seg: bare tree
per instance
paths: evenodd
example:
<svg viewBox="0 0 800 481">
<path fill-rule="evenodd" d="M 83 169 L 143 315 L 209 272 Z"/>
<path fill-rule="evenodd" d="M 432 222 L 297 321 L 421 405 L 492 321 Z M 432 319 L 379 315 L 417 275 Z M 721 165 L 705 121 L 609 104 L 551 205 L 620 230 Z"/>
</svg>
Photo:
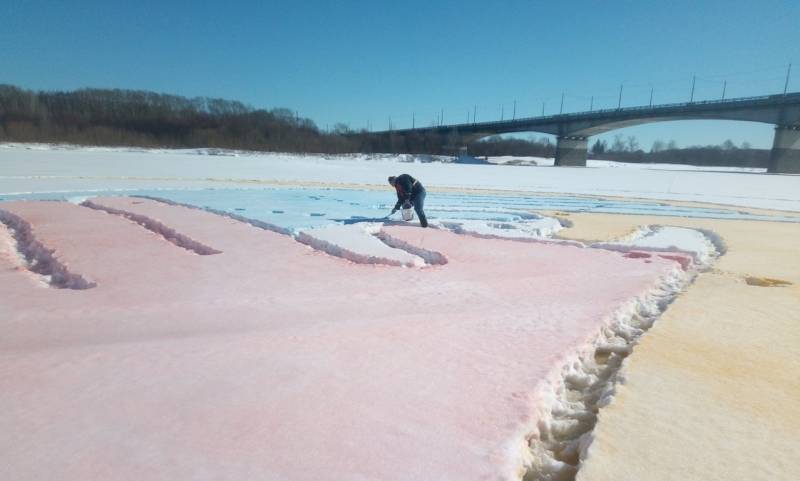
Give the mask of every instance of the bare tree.
<svg viewBox="0 0 800 481">
<path fill-rule="evenodd" d="M 666 144 L 661 140 L 655 140 L 652 145 L 650 152 L 653 153 L 661 152 L 661 151 L 665 150 Z"/>
<path fill-rule="evenodd" d="M 639 149 L 639 145 L 637 140 L 635 136 L 628 136 L 627 139 L 627 143 L 626 150 L 630 152 L 635 152 Z"/>
<path fill-rule="evenodd" d="M 591 152 L 595 155 L 600 155 L 604 154 L 607 150 L 608 149 L 607 142 L 603 140 L 599 139 L 597 139 L 594 143 L 591 149 Z"/>
</svg>

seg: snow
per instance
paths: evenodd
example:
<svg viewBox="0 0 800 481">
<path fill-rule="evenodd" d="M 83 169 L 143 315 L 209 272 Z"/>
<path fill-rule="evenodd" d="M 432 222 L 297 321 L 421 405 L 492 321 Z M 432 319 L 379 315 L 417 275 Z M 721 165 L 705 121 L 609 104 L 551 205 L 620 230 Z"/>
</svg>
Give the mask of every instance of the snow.
<svg viewBox="0 0 800 481">
<path fill-rule="evenodd" d="M 616 249 L 627 251 L 643 250 L 650 251 L 682 252 L 691 254 L 696 264 L 703 267 L 708 267 L 719 254 L 718 250 L 713 241 L 709 236 L 698 230 L 683 227 L 663 226 L 643 226 L 628 237 L 612 242 L 592 244 L 592 247 Z"/>
<path fill-rule="evenodd" d="M 53 255 L 53 250 L 43 245 L 36 239 L 28 222 L 13 213 L 0 209 L 0 224 L 4 224 L 7 230 L 4 236 L 8 248 L 8 241 L 12 238 L 17 255 L 5 257 L 10 261 L 8 267 L 15 270 L 19 270 L 22 264 L 31 277 L 38 276 L 40 282 L 46 283 L 54 287 L 70 289 L 90 289 L 96 286 L 94 282 L 88 281 L 81 276 L 70 271 L 68 267 Z"/>
<path fill-rule="evenodd" d="M 248 153 L 237 156 L 201 154 L 195 151 L 146 151 L 142 149 L 82 149 L 62 150 L 44 147 L 40 150 L 31 150 L 18 145 L 6 145 L 0 152 L 0 194 L 18 193 L 156 188 L 252 187 L 272 183 L 317 183 L 328 186 L 339 183 L 382 186 L 387 175 L 406 172 L 420 179 L 429 188 L 488 189 L 544 193 L 562 193 L 715 203 L 748 207 L 800 211 L 800 176 L 784 175 L 766 175 L 744 172 L 713 172 L 707 170 L 658 170 L 633 166 L 622 168 L 535 168 L 520 166 L 463 165 L 435 162 L 409 162 L 407 157 L 400 159 L 387 155 L 327 156 Z"/>
<path fill-rule="evenodd" d="M 311 229 L 301 230 L 298 234 L 298 240 L 304 243 L 333 255 L 346 258 L 355 262 L 376 264 L 397 265 L 411 267 L 422 267 L 426 265 L 425 261 L 420 257 L 403 250 L 391 247 L 375 236 L 381 230 L 381 224 L 369 223 L 367 224 L 333 225 Z"/>
<path fill-rule="evenodd" d="M 671 275 L 664 277 L 658 288 L 625 303 L 612 315 L 610 320 L 590 344 L 583 346 L 564 362 L 562 367 L 546 386 L 548 390 L 541 405 L 540 421 L 529 442 L 529 450 L 525 455 L 528 465 L 523 479 L 527 481 L 545 481 L 573 479 L 578 469 L 578 461 L 586 458 L 586 452 L 592 441 L 592 431 L 597 421 L 597 412 L 612 402 L 617 384 L 624 381 L 623 363 L 641 336 L 651 327 L 663 310 L 686 285 L 692 276 L 676 268 Z"/>
<path fill-rule="evenodd" d="M 79 205 L 97 210 L 120 216 L 125 218 L 164 238 L 166 240 L 180 247 L 199 255 L 208 255 L 219 254 L 220 252 L 201 243 L 189 238 L 154 219 L 127 211 L 106 206 L 89 200 L 85 200 Z"/>
<path fill-rule="evenodd" d="M 0 374 L 1 479 L 234 479 L 243 481 L 279 479 L 513 479 L 533 464 L 527 443 L 559 424 L 549 418 L 564 368 L 594 348 L 598 335 L 629 312 L 681 272 L 672 260 L 656 258 L 648 263 L 607 250 L 462 236 L 443 230 L 394 225 L 382 228 L 394 240 L 446 256 L 448 263 L 422 268 L 355 263 L 300 244 L 290 236 L 201 210 L 140 198 L 96 198 L 93 202 L 155 221 L 220 253 L 201 257 L 123 217 L 65 202 L 4 202 L 1 209 L 29 222 L 35 241 L 52 250 L 74 274 L 96 282 L 93 288 L 64 294 L 32 285 L 24 275 L 0 269 L 0 286 L 9 294 L 0 308 L 2 370 Z"/>
<path fill-rule="evenodd" d="M 558 219 L 550 217 L 540 217 L 532 220 L 526 219 L 511 221 L 492 221 L 454 218 L 456 219 L 441 218 L 436 220 L 432 224 L 461 233 L 482 236 L 501 237 L 513 239 L 527 238 L 532 239 L 548 238 L 563 228 Z"/>
<path fill-rule="evenodd" d="M 280 232 L 290 233 L 306 244 L 355 262 L 414 266 L 425 265 L 419 255 L 392 248 L 375 236 L 377 226 L 387 222 L 383 217 L 393 205 L 393 192 L 322 189 L 270 189 L 241 189 L 138 191 L 130 193 L 205 209 Z M 425 208 L 432 227 L 478 237 L 535 240 L 550 239 L 562 229 L 562 221 L 553 217 L 536 214 L 531 209 L 591 210 L 613 212 L 660 213 L 671 215 L 740 217 L 757 217 L 710 209 L 665 206 L 618 202 L 594 202 L 590 200 L 514 197 L 441 193 L 430 196 Z M 635 243 L 627 241 L 604 245 L 615 250 L 630 250 L 634 248 L 648 248 L 692 253 L 695 262 L 706 266 L 712 255 L 702 247 L 707 244 L 706 235 L 693 230 L 668 229 L 663 231 L 650 231 Z M 155 232 L 169 232 L 169 228 L 149 219 L 139 219 L 143 224 L 156 224 Z M 75 202 L 93 202 L 73 193 L 62 196 Z M 208 249 L 188 238 L 183 244 Z M 677 242 L 669 240 L 685 231 L 689 231 Z M 700 247 L 685 241 L 692 236 L 697 236 L 696 241 Z M 399 222 L 399 215 L 395 215 L 393 222 Z M 171 238 L 180 238 L 174 234 L 166 234 Z M 407 225 L 418 225 L 416 219 Z M 675 231 L 672 237 L 665 234 Z"/>
<path fill-rule="evenodd" d="M 182 189 L 139 189 L 119 191 L 98 190 L 23 194 L 0 194 L 0 200 L 64 200 L 79 203 L 98 195 L 132 195 L 156 197 L 249 219 L 257 219 L 289 229 L 307 228 L 337 223 L 378 222 L 389 213 L 396 199 L 390 187 L 375 189 L 258 186 L 246 188 Z M 487 193 L 462 193 L 431 191 L 426 200 L 425 210 L 430 220 L 459 221 L 474 220 L 520 226 L 526 223 L 533 235 L 538 228 L 543 235 L 557 226 L 534 212 L 536 211 L 628 213 L 684 217 L 765 220 L 797 222 L 800 216 L 791 214 L 752 213 L 718 207 L 705 207 L 674 205 L 642 200 L 611 200 L 599 198 L 555 195 Z"/>
<path fill-rule="evenodd" d="M 590 159 L 587 162 L 587 167 L 600 168 L 650 169 L 651 170 L 671 170 L 694 171 L 719 172 L 733 172 L 762 173 L 767 172 L 765 168 L 734 167 L 724 166 L 701 166 L 682 164 L 650 163 L 629 163 L 606 160 Z M 548 158 L 529 156 L 490 156 L 485 159 L 492 164 L 503 165 L 544 166 L 554 166 L 554 158 Z"/>
<path fill-rule="evenodd" d="M 9 267 L 9 271 L 20 272 L 27 272 L 28 264 L 23 253 L 24 249 L 20 248 L 19 244 L 12 233 L 15 229 L 10 228 L 8 220 L 5 222 L 7 229 L 0 228 L 0 262 Z M 49 279 L 35 273 L 31 273 L 31 277 L 39 279 L 43 285 L 49 284 Z"/>
<path fill-rule="evenodd" d="M 431 263 L 438 264 L 439 255 L 428 253 L 421 253 L 408 246 L 395 244 L 385 233 L 381 233 L 382 224 L 371 222 L 350 224 L 334 224 L 316 228 L 302 229 L 296 233 L 297 239 L 303 243 L 336 256 L 345 258 L 354 262 L 375 264 L 398 265 L 409 267 L 423 267 Z M 430 228 L 442 228 L 458 233 L 491 238 L 526 239 L 542 239 L 551 237 L 553 233 L 561 229 L 559 220 L 547 217 L 543 217 L 533 220 L 525 220 L 506 222 L 497 222 L 480 220 L 464 219 L 453 220 L 441 219 L 432 222 Z"/>
<path fill-rule="evenodd" d="M 672 170 L 693 171 L 716 172 L 765 173 L 767 168 L 734 167 L 724 166 L 700 166 L 681 164 L 651 163 L 640 163 L 642 164 L 620 162 L 605 160 L 599 160 L 591 159 L 587 161 L 587 167 L 612 168 L 649 169 L 656 170 Z"/>
<path fill-rule="evenodd" d="M 663 225 L 644 225 L 625 238 L 598 244 L 550 240 L 562 227 L 562 221 L 533 211 L 606 212 L 798 222 L 798 215 L 742 212 L 720 207 L 677 206 L 639 199 L 602 199 L 605 195 L 657 199 L 698 200 L 800 211 L 800 177 L 700 171 L 659 170 L 606 164 L 578 169 L 446 164 L 407 156 L 371 155 L 324 157 L 197 149 L 183 151 L 2 145 L 0 157 L 0 289 L 5 293 L 0 308 L 0 427 L 0 479 L 261 479 L 556 479 L 569 476 L 590 441 L 596 410 L 612 400 L 622 360 L 679 291 L 726 249 L 714 232 Z M 383 178 L 405 171 L 419 178 L 430 190 L 426 204 L 432 228 L 383 219 L 396 201 Z M 31 202 L 50 197 L 71 202 Z M 452 192 L 452 188 L 493 190 Z"/>
</svg>

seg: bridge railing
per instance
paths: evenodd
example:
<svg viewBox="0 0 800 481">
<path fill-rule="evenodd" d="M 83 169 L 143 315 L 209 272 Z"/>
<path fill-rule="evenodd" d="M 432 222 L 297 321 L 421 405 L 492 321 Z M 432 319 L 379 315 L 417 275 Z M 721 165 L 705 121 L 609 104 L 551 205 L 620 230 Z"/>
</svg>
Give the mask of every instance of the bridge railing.
<svg viewBox="0 0 800 481">
<path fill-rule="evenodd" d="M 473 128 L 492 127 L 502 124 L 506 125 L 523 124 L 531 121 L 570 120 L 592 115 L 608 113 L 615 113 L 636 112 L 644 110 L 667 110 L 677 108 L 684 108 L 692 106 L 717 105 L 728 105 L 773 99 L 800 98 L 800 92 L 793 93 L 745 97 L 722 100 L 710 100 L 686 102 L 618 108 L 603 109 L 563 114 L 556 114 L 544 116 L 528 117 L 511 120 L 500 120 L 484 122 L 472 122 L 428 127 L 405 129 L 397 129 L 393 132 L 423 131 L 456 129 L 467 127 Z"/>
</svg>

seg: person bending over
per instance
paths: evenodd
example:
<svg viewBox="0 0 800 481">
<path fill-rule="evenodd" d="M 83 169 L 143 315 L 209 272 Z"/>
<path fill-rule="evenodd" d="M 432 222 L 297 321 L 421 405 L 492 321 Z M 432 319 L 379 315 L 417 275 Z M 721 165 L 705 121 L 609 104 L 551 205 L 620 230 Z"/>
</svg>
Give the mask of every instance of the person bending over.
<svg viewBox="0 0 800 481">
<path fill-rule="evenodd" d="M 421 227 L 427 227 L 428 223 L 424 211 L 424 203 L 426 191 L 422 184 L 411 176 L 407 174 L 403 174 L 398 176 L 390 176 L 387 181 L 395 188 L 398 199 L 390 215 L 398 211 L 405 202 L 410 202 L 413 206 L 419 218 Z"/>
</svg>

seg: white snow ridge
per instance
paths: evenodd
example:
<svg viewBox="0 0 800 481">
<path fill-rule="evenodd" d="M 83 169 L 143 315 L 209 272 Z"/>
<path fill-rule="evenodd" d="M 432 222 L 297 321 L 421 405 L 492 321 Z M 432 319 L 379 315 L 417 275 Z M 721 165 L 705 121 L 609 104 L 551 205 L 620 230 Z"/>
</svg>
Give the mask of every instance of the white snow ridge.
<svg viewBox="0 0 800 481">
<path fill-rule="evenodd" d="M 634 250 L 640 250 L 666 252 L 681 252 L 691 255 L 696 266 L 702 268 L 708 268 L 716 257 L 724 253 L 724 246 L 715 234 L 694 229 L 682 227 L 662 226 L 656 225 L 652 226 L 642 226 L 631 234 L 615 241 L 595 243 L 589 247 L 600 248 L 626 252 Z"/>
<path fill-rule="evenodd" d="M 573 481 L 594 438 L 593 430 L 597 421 L 598 411 L 612 402 L 617 384 L 624 383 L 624 364 L 638 340 L 652 326 L 667 307 L 675 298 L 696 276 L 697 270 L 683 270 L 677 264 L 674 269 L 658 281 L 649 292 L 626 303 L 609 318 L 593 342 L 581 348 L 568 358 L 561 368 L 552 373 L 544 387 L 543 402 L 539 406 L 539 421 L 534 432 L 528 435 L 528 451 L 523 453 L 525 465 L 524 481 Z"/>
<path fill-rule="evenodd" d="M 335 256 L 344 258 L 357 263 L 368 264 L 382 264 L 395 266 L 416 267 L 422 267 L 427 264 L 423 258 L 398 248 L 391 247 L 376 236 L 382 227 L 380 223 L 364 223 L 362 224 L 340 225 L 330 225 L 318 228 L 301 230 L 296 235 L 297 240 L 314 248 Z"/>
</svg>

